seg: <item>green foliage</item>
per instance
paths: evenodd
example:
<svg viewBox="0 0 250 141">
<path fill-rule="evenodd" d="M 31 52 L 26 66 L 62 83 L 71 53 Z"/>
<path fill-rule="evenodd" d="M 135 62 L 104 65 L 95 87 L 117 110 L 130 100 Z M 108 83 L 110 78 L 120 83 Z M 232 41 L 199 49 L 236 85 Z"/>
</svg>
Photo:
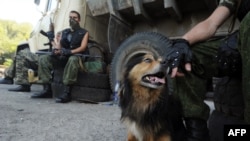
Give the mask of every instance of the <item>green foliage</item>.
<svg viewBox="0 0 250 141">
<path fill-rule="evenodd" d="M 28 40 L 30 34 L 32 30 L 32 25 L 29 23 L 18 23 L 14 21 L 6 20 L 1 20 L 0 18 L 0 56 L 6 58 L 6 60 L 11 59 L 14 55 L 18 44 L 23 41 Z M 7 61 L 6 64 L 9 64 L 10 62 L 11 61 Z"/>
<path fill-rule="evenodd" d="M 5 59 L 5 61 L 3 65 L 8 67 L 12 64 L 13 60 L 11 59 Z"/>
</svg>

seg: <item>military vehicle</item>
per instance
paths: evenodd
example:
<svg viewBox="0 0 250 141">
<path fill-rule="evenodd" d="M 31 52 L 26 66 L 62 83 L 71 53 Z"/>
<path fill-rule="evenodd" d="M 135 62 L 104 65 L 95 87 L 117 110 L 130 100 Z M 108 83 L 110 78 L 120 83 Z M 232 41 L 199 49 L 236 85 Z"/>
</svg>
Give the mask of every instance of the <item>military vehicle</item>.
<svg viewBox="0 0 250 141">
<path fill-rule="evenodd" d="M 39 33 L 41 30 L 46 31 L 50 31 L 50 25 L 53 24 L 55 33 L 65 28 L 69 27 L 68 22 L 68 13 L 72 10 L 78 11 L 81 15 L 81 26 L 89 31 L 90 35 L 90 42 L 88 46 L 90 50 L 90 55 L 95 56 L 101 56 L 100 60 L 104 62 L 105 69 L 100 73 L 84 72 L 79 75 L 79 81 L 74 87 L 72 91 L 73 98 L 77 100 L 88 100 L 94 102 L 100 102 L 112 100 L 112 94 L 115 90 L 115 86 L 119 77 L 118 72 L 122 72 L 122 67 L 130 58 L 139 53 L 147 51 L 157 53 L 151 46 L 139 48 L 135 47 L 137 44 L 130 48 L 126 48 L 122 51 L 119 51 L 119 57 L 113 58 L 121 44 L 125 42 L 128 37 L 134 36 L 133 42 L 136 42 L 136 33 L 149 32 L 158 33 L 170 39 L 178 38 L 199 22 L 207 17 L 218 6 L 218 0 L 132 0 L 34 0 L 42 14 L 41 18 L 34 29 L 26 46 L 29 47 L 32 52 L 36 52 L 40 50 L 48 50 L 49 47 L 44 45 L 49 40 Z M 234 107 L 243 109 L 240 103 L 242 96 L 239 95 L 238 102 L 232 104 L 233 99 L 228 97 L 226 93 L 230 93 L 233 84 L 237 90 L 242 85 L 233 79 L 222 78 L 224 80 L 217 89 L 217 94 L 220 93 L 215 102 L 215 108 L 216 114 L 215 119 L 219 119 L 221 127 L 225 118 L 234 121 L 238 124 L 239 118 L 234 119 Z M 61 93 L 61 79 L 62 71 L 54 70 L 54 79 L 52 84 L 55 95 Z M 232 19 L 229 19 L 216 33 L 214 38 L 222 37 L 228 34 L 228 29 Z M 216 120 L 212 120 L 211 126 L 212 131 L 217 131 L 215 126 L 219 124 Z M 149 42 L 158 37 L 150 36 Z M 218 89 L 222 89 L 227 91 L 218 92 Z M 243 113 L 235 113 L 240 117 Z M 236 22 L 235 29 L 239 26 Z M 111 66 L 115 62 L 116 66 Z M 216 83 L 211 83 L 214 87 Z M 236 90 L 233 90 L 233 96 Z M 229 99 L 224 102 L 223 99 Z M 219 134 L 223 135 L 220 131 Z"/>
</svg>

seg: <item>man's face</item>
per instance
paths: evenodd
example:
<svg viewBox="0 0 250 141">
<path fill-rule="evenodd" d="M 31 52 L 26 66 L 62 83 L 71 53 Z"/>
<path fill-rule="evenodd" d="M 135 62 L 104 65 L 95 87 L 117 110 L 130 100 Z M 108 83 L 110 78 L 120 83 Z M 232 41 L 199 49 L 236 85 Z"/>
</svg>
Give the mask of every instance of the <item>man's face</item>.
<svg viewBox="0 0 250 141">
<path fill-rule="evenodd" d="M 75 13 L 70 13 L 69 15 L 69 19 L 72 20 L 73 20 L 79 23 L 80 21 L 80 20 L 77 14 Z"/>
<path fill-rule="evenodd" d="M 72 30 L 74 30 L 78 28 L 80 23 L 80 20 L 77 14 L 75 13 L 70 13 L 69 16 L 69 24 Z"/>
</svg>

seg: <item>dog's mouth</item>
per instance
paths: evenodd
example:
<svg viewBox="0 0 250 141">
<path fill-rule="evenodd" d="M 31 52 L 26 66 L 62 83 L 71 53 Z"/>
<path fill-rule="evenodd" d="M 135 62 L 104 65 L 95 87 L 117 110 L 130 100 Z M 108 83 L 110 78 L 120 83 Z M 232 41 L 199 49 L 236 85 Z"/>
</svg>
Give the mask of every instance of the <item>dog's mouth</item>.
<svg viewBox="0 0 250 141">
<path fill-rule="evenodd" d="M 165 80 L 165 73 L 163 72 L 157 72 L 159 73 L 152 74 L 148 74 L 142 77 L 142 85 L 143 85 L 147 87 L 153 88 L 157 88 L 164 85 L 166 83 Z"/>
</svg>

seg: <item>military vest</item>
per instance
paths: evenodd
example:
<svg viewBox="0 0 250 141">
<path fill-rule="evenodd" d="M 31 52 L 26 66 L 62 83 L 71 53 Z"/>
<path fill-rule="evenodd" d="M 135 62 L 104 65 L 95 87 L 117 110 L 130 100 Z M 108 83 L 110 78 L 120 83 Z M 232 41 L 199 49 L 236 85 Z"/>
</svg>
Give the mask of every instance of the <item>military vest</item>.
<svg viewBox="0 0 250 141">
<path fill-rule="evenodd" d="M 71 50 L 80 47 L 80 46 L 82 42 L 82 40 L 87 31 L 85 29 L 81 28 L 79 28 L 79 29 L 75 31 L 71 31 L 71 29 L 69 28 L 64 30 L 63 29 L 62 34 L 61 40 L 60 42 L 62 47 L 64 48 L 71 49 Z M 88 48 L 85 48 L 87 49 L 83 52 L 81 53 L 85 54 L 88 54 Z"/>
</svg>

